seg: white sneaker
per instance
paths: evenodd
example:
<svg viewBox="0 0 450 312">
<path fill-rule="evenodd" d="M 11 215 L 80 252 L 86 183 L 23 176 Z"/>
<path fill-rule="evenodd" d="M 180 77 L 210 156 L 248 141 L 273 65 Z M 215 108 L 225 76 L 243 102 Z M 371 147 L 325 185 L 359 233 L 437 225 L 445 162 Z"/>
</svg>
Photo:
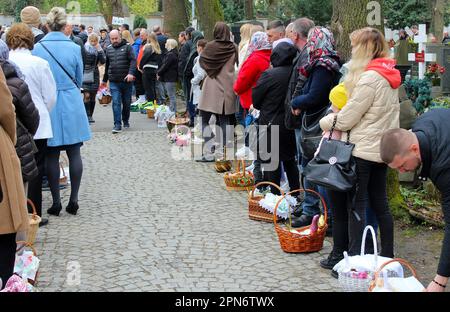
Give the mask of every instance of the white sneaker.
<svg viewBox="0 0 450 312">
<path fill-rule="evenodd" d="M 143 104 L 147 102 L 145 98 L 145 96 L 139 96 L 139 97 L 136 101 L 131 104 L 132 106 L 136 106 L 140 104 Z"/>
</svg>

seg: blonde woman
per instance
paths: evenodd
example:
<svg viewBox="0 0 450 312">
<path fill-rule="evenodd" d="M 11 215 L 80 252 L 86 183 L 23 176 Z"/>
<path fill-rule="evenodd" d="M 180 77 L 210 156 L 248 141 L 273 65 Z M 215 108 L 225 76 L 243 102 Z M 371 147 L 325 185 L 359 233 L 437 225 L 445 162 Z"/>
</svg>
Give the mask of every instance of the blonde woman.
<svg viewBox="0 0 450 312">
<path fill-rule="evenodd" d="M 347 91 L 348 99 L 347 103 L 340 112 L 331 114 L 323 118 L 320 122 L 321 127 L 325 132 L 330 130 L 336 117 L 336 124 L 335 129 L 345 132 L 350 130 L 350 142 L 355 144 L 353 155 L 356 161 L 357 183 L 358 187 L 356 191 L 345 193 L 328 190 L 328 194 L 333 206 L 333 249 L 328 258 L 321 261 L 321 266 L 330 269 L 343 257 L 343 251 L 348 251 L 349 256 L 359 254 L 363 229 L 366 223 L 365 212 L 368 200 L 371 208 L 375 213 L 380 230 L 381 238 L 381 256 L 394 257 L 393 242 L 393 219 L 387 202 L 386 181 L 387 167 L 382 161 L 380 155 L 380 140 L 383 133 L 387 130 L 399 127 L 399 104 L 398 89 L 401 83 L 401 78 L 398 70 L 394 68 L 396 62 L 389 58 L 389 48 L 382 33 L 378 30 L 373 28 L 365 28 L 356 31 L 350 35 L 352 47 L 352 56 L 348 66 L 348 72 L 344 80 L 344 85 Z M 346 205 L 354 195 L 356 199 L 353 208 Z M 366 253 L 373 253 L 372 247 L 369 243 L 366 247 Z M 332 271 L 332 275 L 337 278 L 337 272 Z M 347 136 L 343 135 L 343 140 L 347 140 Z"/>
<path fill-rule="evenodd" d="M 134 44 L 134 40 L 130 32 L 131 31 L 125 30 L 122 33 L 122 39 L 125 39 L 126 40 L 128 44 L 132 45 Z"/>
<path fill-rule="evenodd" d="M 99 43 L 99 38 L 97 34 L 93 33 L 88 36 L 88 40 L 85 45 L 86 54 L 86 58 L 84 66 L 83 86 L 84 92 L 84 101 L 86 112 L 88 117 L 89 123 L 94 123 L 93 114 L 95 106 L 96 94 L 99 88 L 100 73 L 99 72 L 98 66 L 105 64 L 106 60 L 105 52 L 104 52 Z"/>
<path fill-rule="evenodd" d="M 157 73 L 159 68 L 162 64 L 162 60 L 161 49 L 156 37 L 155 33 L 150 33 L 148 37 L 147 43 L 144 47 L 143 57 L 142 58 L 139 65 L 139 69 L 143 74 L 143 82 L 147 103 L 153 103 L 156 98 L 156 87 Z"/>
<path fill-rule="evenodd" d="M 251 37 L 252 33 L 251 35 L 253 25 L 248 23 L 243 25 L 242 25 L 240 29 L 240 33 L 241 39 L 239 45 L 239 70 L 243 63 L 244 63 L 247 52 L 248 47 Z"/>
<path fill-rule="evenodd" d="M 178 80 L 178 42 L 174 39 L 168 39 L 165 45 L 167 52 L 164 58 L 162 65 L 158 71 L 158 80 L 165 85 L 164 86 L 167 91 L 170 101 L 170 110 L 176 113 L 176 84 Z"/>
</svg>

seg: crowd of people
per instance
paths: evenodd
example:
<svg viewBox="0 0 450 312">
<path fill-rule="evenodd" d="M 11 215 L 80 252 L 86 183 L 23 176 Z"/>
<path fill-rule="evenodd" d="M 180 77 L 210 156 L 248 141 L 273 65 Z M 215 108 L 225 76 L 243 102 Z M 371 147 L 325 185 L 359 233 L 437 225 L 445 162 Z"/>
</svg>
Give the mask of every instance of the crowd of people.
<svg viewBox="0 0 450 312">
<path fill-rule="evenodd" d="M 222 21 L 215 24 L 212 41 L 206 41 L 202 33 L 190 26 L 175 39 L 164 34 L 160 26 L 154 26 L 151 32 L 144 28 L 131 31 L 126 23 L 118 29 L 100 29 L 98 34 L 90 27 L 69 25 L 65 9 L 54 7 L 47 16 L 45 24 L 41 23 L 39 9 L 27 6 L 21 13 L 22 23 L 13 24 L 6 35 L 6 43 L 0 42 L 0 94 L 2 101 L 0 109 L 1 178 L 0 243 L 0 279 L 5 280 L 11 275 L 14 262 L 16 234 L 27 229 L 26 197 L 36 204 L 38 215 L 42 216 L 42 177 L 47 175 L 53 202 L 47 213 L 58 217 L 62 209 L 59 182 L 60 173 L 59 160 L 61 150 L 68 154 L 72 190 L 65 211 L 76 216 L 78 209 L 78 195 L 83 169 L 80 146 L 91 138 L 89 123 L 93 123 L 96 94 L 99 88 L 110 88 L 113 100 L 113 134 L 130 127 L 130 109 L 133 93 L 137 103 L 168 103 L 172 111 L 177 111 L 176 83 L 181 82 L 190 128 L 199 120 L 204 146 L 202 156 L 196 161 L 207 162 L 224 157 L 227 145 L 235 142 L 234 126 L 240 125 L 245 128 L 245 146 L 236 153 L 240 158 L 255 150 L 255 159 L 251 167 L 256 182 L 268 181 L 279 185 L 285 172 L 290 190 L 296 190 L 302 187 L 317 191 L 329 206 L 330 234 L 333 239 L 333 249 L 327 258 L 320 261 L 320 265 L 337 277 L 337 272 L 331 269 L 343 258 L 344 250 L 350 255 L 359 254 L 363 229 L 368 223 L 379 229 L 381 240 L 381 256 L 394 257 L 394 235 L 393 219 L 388 205 L 386 183 L 388 166 L 403 171 L 416 169 L 420 164 L 424 165 L 423 176 L 430 176 L 443 193 L 443 207 L 446 218 L 446 233 L 438 273 L 427 289 L 442 292 L 450 275 L 449 249 L 450 245 L 450 200 L 448 154 L 449 138 L 437 130 L 443 128 L 448 111 L 424 115 L 411 132 L 399 130 L 399 90 L 401 79 L 394 60 L 390 59 L 388 44 L 380 31 L 369 27 L 356 30 L 350 34 L 352 49 L 351 57 L 345 64 L 337 52 L 333 35 L 328 28 L 319 26 L 307 18 L 299 18 L 286 25 L 279 21 L 270 22 L 266 30 L 261 25 L 245 24 L 240 28 L 240 43 L 236 45 L 229 26 Z M 353 154 L 356 164 L 357 187 L 347 192 L 337 191 L 316 185 L 303 178 L 302 172 L 318 151 L 306 144 L 303 123 L 306 118 L 314 119 L 325 135 L 354 144 Z M 308 193 L 292 220 L 292 227 L 308 226 L 320 211 L 319 198 Z M 262 139 L 274 137 L 265 151 L 255 148 Z M 251 125 L 256 125 L 258 130 L 256 139 L 248 135 Z M 217 131 L 210 130 L 213 121 Z M 43 218 L 42 226 L 49 221 Z"/>
</svg>

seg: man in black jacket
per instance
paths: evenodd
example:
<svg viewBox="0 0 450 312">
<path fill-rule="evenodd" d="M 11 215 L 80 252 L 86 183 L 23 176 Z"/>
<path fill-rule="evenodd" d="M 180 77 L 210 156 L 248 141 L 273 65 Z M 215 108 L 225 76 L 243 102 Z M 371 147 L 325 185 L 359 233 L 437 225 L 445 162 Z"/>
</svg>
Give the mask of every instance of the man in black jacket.
<svg viewBox="0 0 450 312">
<path fill-rule="evenodd" d="M 110 88 L 113 100 L 114 127 L 111 133 L 119 133 L 122 129 L 122 120 L 123 122 L 124 128 L 129 128 L 130 109 L 132 92 L 132 83 L 135 79 L 136 65 L 136 60 L 133 49 L 127 42 L 126 40 L 122 39 L 119 31 L 113 30 L 110 34 L 111 45 L 106 48 L 106 60 L 105 73 L 103 79 L 102 86 L 105 87 L 109 79 L 110 84 Z"/>
<path fill-rule="evenodd" d="M 181 82 L 184 93 L 186 97 L 186 101 L 187 101 L 189 97 L 188 95 L 186 96 L 186 90 L 184 72 L 189 56 L 191 52 L 193 43 L 192 42 L 191 34 L 195 29 L 192 27 L 188 27 L 185 31 L 186 40 L 185 44 L 181 47 L 178 62 L 178 69 L 179 73 L 178 76 Z"/>
<path fill-rule="evenodd" d="M 433 183 L 442 194 L 442 209 L 444 214 L 445 224 L 445 234 L 437 273 L 432 282 L 428 285 L 427 290 L 430 291 L 443 292 L 450 276 L 450 160 L 450 135 L 448 131 L 448 123 L 450 119 L 450 109 L 433 109 L 418 118 L 412 127 L 412 131 L 408 131 L 404 129 L 395 129 L 387 131 L 383 136 L 381 140 L 380 150 L 382 160 L 392 168 L 402 172 L 410 172 L 414 171 L 421 166 L 420 178 L 425 179 L 429 177 Z"/>
</svg>

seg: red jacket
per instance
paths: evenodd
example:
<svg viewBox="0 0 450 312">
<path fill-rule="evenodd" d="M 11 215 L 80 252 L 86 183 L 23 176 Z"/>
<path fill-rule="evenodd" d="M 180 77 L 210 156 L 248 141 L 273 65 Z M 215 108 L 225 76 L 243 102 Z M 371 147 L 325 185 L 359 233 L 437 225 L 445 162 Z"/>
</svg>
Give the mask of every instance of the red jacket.
<svg viewBox="0 0 450 312">
<path fill-rule="evenodd" d="M 234 85 L 234 92 L 240 96 L 240 101 L 242 108 L 249 109 L 252 103 L 252 88 L 255 87 L 258 80 L 263 72 L 269 68 L 270 64 L 270 60 L 271 50 L 260 50 L 252 53 L 246 60 L 243 64 L 239 72 L 238 77 Z"/>
</svg>

